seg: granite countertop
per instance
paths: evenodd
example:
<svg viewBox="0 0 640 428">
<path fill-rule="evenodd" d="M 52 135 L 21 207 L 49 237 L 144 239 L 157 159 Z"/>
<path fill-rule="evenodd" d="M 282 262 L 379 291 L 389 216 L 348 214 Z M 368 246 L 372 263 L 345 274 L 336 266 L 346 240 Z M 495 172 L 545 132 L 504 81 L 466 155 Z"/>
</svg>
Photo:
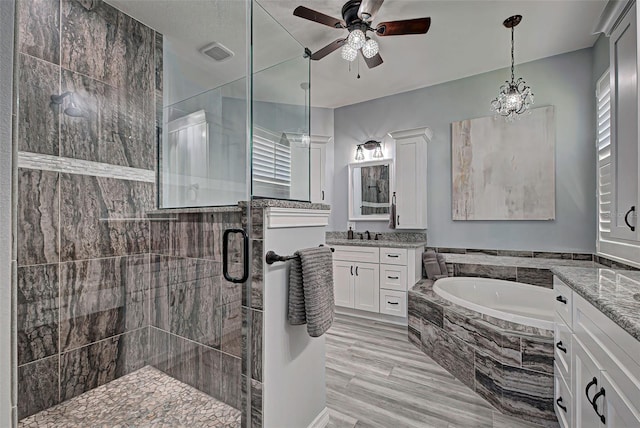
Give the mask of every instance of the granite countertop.
<svg viewBox="0 0 640 428">
<path fill-rule="evenodd" d="M 407 249 L 426 247 L 426 241 L 414 242 L 401 241 L 383 240 L 366 240 L 354 239 L 350 240 L 346 239 L 327 239 L 325 244 L 332 245 L 357 246 L 374 247 L 403 248 L 409 248 Z"/>
<path fill-rule="evenodd" d="M 467 264 L 516 267 L 546 269 L 549 269 L 556 266 L 565 266 L 591 268 L 596 267 L 604 267 L 589 260 L 577 260 L 563 259 L 543 258 L 521 257 L 498 256 L 479 254 L 469 254 L 439 253 L 443 255 L 447 263 L 462 264 Z"/>
<path fill-rule="evenodd" d="M 638 340 L 640 340 L 640 271 L 620 270 L 593 268 L 555 267 L 551 271 L 572 289 L 618 325 Z"/>
<path fill-rule="evenodd" d="M 255 199 L 251 201 L 251 206 L 257 208 L 266 208 L 270 207 L 283 208 L 301 209 L 324 210 L 330 210 L 330 205 L 326 204 L 318 203 L 295 201 L 272 199 Z M 238 205 L 242 207 L 246 207 L 247 202 L 242 200 Z"/>
</svg>

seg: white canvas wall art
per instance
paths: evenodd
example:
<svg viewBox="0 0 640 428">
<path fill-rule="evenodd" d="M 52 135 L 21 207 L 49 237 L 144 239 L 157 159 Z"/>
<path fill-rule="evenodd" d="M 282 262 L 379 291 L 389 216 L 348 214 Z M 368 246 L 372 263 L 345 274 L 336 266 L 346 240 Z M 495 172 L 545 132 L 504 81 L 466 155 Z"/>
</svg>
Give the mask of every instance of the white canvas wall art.
<svg viewBox="0 0 640 428">
<path fill-rule="evenodd" d="M 513 122 L 506 122 L 503 118 L 485 117 L 452 123 L 452 220 L 555 220 L 555 114 L 553 106 L 534 109 L 529 114 Z"/>
</svg>

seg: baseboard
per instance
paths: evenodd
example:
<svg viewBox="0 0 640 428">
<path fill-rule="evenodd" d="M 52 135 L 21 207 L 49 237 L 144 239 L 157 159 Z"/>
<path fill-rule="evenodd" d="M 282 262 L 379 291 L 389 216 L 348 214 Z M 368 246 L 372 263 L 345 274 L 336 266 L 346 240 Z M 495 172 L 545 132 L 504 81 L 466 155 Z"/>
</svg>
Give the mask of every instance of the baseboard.
<svg viewBox="0 0 640 428">
<path fill-rule="evenodd" d="M 323 428 L 327 427 L 330 421 L 329 411 L 327 407 L 325 407 L 311 423 L 308 427 L 309 428 Z"/>
</svg>

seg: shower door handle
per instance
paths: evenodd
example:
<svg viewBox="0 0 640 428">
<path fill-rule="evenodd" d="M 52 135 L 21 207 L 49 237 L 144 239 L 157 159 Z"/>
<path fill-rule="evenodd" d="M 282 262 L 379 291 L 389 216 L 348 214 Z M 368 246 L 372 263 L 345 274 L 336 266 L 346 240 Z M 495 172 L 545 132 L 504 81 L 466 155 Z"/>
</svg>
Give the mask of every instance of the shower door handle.
<svg viewBox="0 0 640 428">
<path fill-rule="evenodd" d="M 223 236 L 223 275 L 226 280 L 233 283 L 245 283 L 249 277 L 249 241 L 247 233 L 242 229 L 225 229 Z M 229 236 L 232 234 L 239 234 L 242 236 L 243 244 L 243 274 L 241 278 L 235 278 L 229 274 Z"/>
</svg>

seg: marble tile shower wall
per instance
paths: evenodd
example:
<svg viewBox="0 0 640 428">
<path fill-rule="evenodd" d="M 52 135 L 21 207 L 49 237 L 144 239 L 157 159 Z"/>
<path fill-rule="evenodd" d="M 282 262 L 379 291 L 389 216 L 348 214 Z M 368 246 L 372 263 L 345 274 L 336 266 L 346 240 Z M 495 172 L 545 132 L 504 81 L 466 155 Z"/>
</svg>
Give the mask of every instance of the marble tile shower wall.
<svg viewBox="0 0 640 428">
<path fill-rule="evenodd" d="M 152 172 L 156 166 L 155 149 L 156 92 L 161 82 L 156 82 L 158 45 L 162 39 L 154 31 L 101 1 L 55 0 L 18 0 L 18 96 L 16 145 L 19 153 L 29 152 L 44 157 L 81 160 L 99 165 L 101 174 L 92 174 L 91 168 L 75 173 L 37 163 L 18 169 L 18 256 L 18 418 L 23 418 L 140 368 L 147 363 L 149 308 L 148 300 L 150 231 L 145 212 L 155 207 L 155 187 L 153 182 L 109 177 L 105 171 L 126 167 Z M 63 112 L 73 101 L 84 113 L 84 117 L 71 117 Z M 51 94 L 74 93 L 59 106 L 51 104 Z"/>
</svg>

